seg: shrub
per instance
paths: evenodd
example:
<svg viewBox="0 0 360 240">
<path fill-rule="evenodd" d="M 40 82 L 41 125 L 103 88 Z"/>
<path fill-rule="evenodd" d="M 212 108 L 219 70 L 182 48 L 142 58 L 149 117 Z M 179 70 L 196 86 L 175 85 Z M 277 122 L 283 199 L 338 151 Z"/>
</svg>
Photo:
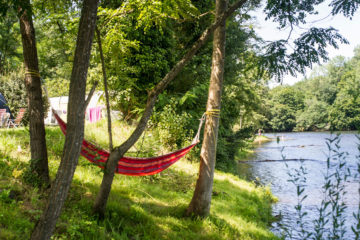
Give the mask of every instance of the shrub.
<svg viewBox="0 0 360 240">
<path fill-rule="evenodd" d="M 17 113 L 20 108 L 27 108 L 27 93 L 25 84 L 24 79 L 25 73 L 21 67 L 19 70 L 7 73 L 7 74 L 0 77 L 0 91 L 4 96 L 11 111 L 15 118 Z M 49 104 L 46 97 L 43 95 L 45 114 L 45 118 L 48 110 Z M 26 125 L 29 121 L 28 111 L 26 112 L 23 119 L 23 123 Z"/>
<path fill-rule="evenodd" d="M 172 98 L 166 106 L 165 106 L 161 112 L 155 113 L 156 124 L 160 142 L 163 145 L 170 148 L 177 148 L 183 146 L 191 141 L 194 134 L 193 130 L 189 129 L 190 122 L 192 117 L 188 113 L 184 112 L 180 113 L 177 113 L 177 104 L 178 104 L 176 100 Z"/>
<path fill-rule="evenodd" d="M 9 72 L 9 73 L 0 77 L 0 92 L 3 94 L 7 101 L 8 105 L 11 110 L 13 114 L 15 114 L 19 108 L 27 107 L 27 96 L 26 89 L 24 81 L 24 72 L 21 68 L 17 71 Z"/>
</svg>

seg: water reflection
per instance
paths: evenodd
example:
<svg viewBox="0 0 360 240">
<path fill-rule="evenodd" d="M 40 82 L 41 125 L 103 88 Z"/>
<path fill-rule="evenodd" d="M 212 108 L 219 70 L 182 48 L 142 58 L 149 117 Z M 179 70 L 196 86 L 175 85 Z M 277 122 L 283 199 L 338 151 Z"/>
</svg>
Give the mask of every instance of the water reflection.
<svg viewBox="0 0 360 240">
<path fill-rule="evenodd" d="M 274 195 L 278 197 L 279 201 L 274 207 L 274 215 L 282 214 L 282 220 L 273 226 L 275 232 L 279 232 L 279 225 L 284 223 L 292 226 L 296 226 L 296 220 L 293 216 L 297 213 L 294 208 L 297 203 L 296 189 L 294 185 L 289 182 L 288 169 L 295 168 L 298 169 L 302 163 L 309 173 L 307 175 L 306 192 L 307 198 L 304 202 L 305 209 L 310 214 L 306 217 L 306 221 L 310 223 L 317 218 L 317 209 L 320 204 L 323 197 L 322 187 L 324 183 L 324 176 L 326 173 L 326 160 L 329 153 L 326 143 L 326 138 L 331 138 L 331 133 L 308 132 L 306 133 L 297 133 L 267 134 L 266 136 L 275 140 L 273 141 L 260 144 L 255 150 L 255 154 L 245 162 L 238 164 L 238 172 L 241 177 L 251 180 L 258 181 L 262 184 L 270 186 Z M 346 239 L 354 239 L 350 227 L 355 221 L 351 213 L 356 211 L 359 201 L 358 190 L 359 186 L 358 183 L 359 179 L 350 179 L 346 186 L 347 193 L 345 202 L 348 207 L 346 214 L 347 234 Z M 354 174 L 357 168 L 357 161 L 355 156 L 359 154 L 357 147 L 358 141 L 353 132 L 342 133 L 340 143 L 341 151 L 348 152 L 347 165 Z M 288 168 L 286 167 L 283 158 L 287 159 Z M 297 159 L 306 159 L 301 162 Z M 275 141 L 278 136 L 279 142 Z M 332 166 L 336 165 L 335 161 Z"/>
</svg>

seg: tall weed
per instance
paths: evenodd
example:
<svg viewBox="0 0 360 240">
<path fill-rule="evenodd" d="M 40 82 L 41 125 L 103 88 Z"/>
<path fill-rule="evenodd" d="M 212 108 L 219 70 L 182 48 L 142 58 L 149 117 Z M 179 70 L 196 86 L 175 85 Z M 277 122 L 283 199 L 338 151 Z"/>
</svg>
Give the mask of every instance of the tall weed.
<svg viewBox="0 0 360 240">
<path fill-rule="evenodd" d="M 359 154 L 357 157 L 357 172 L 352 174 L 347 162 L 348 153 L 342 151 L 340 146 L 341 136 L 337 135 L 326 139 L 327 151 L 328 149 L 324 178 L 324 182 L 322 186 L 322 193 L 323 197 L 320 204 L 317 208 L 317 218 L 310 223 L 306 221 L 306 216 L 309 214 L 304 207 L 304 201 L 308 196 L 306 193 L 306 176 L 308 172 L 302 162 L 299 169 L 290 168 L 286 165 L 288 169 L 289 181 L 296 187 L 297 203 L 295 207 L 296 213 L 296 227 L 290 230 L 290 227 L 285 224 L 282 230 L 283 237 L 286 239 L 312 239 L 316 240 L 335 239 L 345 239 L 349 234 L 349 229 L 347 229 L 345 224 L 346 220 L 346 211 L 348 207 L 345 202 L 345 197 L 347 194 L 346 185 L 350 177 L 357 179 L 359 186 L 359 196 L 360 194 L 360 183 L 359 179 L 360 173 L 360 144 L 359 147 Z M 351 230 L 354 234 L 354 239 L 360 239 L 360 202 L 357 211 L 353 216 L 356 221 L 355 225 L 351 226 Z"/>
</svg>

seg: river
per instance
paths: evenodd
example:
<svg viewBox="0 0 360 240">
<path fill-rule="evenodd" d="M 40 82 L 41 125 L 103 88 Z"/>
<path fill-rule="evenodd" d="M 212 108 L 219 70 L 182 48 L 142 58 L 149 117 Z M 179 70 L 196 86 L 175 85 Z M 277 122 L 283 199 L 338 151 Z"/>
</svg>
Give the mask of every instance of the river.
<svg viewBox="0 0 360 240">
<path fill-rule="evenodd" d="M 280 216 L 280 220 L 272 224 L 272 230 L 277 234 L 282 233 L 281 226 L 286 225 L 293 230 L 297 228 L 295 207 L 298 202 L 295 185 L 288 181 L 290 178 L 288 174 L 291 169 L 299 169 L 301 165 L 307 170 L 306 179 L 305 195 L 307 196 L 303 203 L 303 210 L 308 213 L 305 219 L 306 224 L 305 228 L 311 231 L 314 225 L 313 221 L 318 218 L 318 208 L 324 196 L 323 192 L 324 178 L 326 171 L 327 162 L 326 160 L 329 153 L 325 138 L 330 138 L 335 137 L 328 132 L 306 132 L 304 133 L 288 133 L 266 134 L 264 135 L 274 140 L 271 142 L 261 143 L 256 147 L 254 155 L 244 162 L 239 162 L 238 167 L 239 175 L 244 178 L 251 180 L 270 187 L 273 194 L 280 200 L 273 206 L 273 216 Z M 357 211 L 359 202 L 359 178 L 350 177 L 345 184 L 347 193 L 345 196 L 344 201 L 347 207 L 345 214 L 346 235 L 344 239 L 354 239 L 354 235 L 351 230 L 351 225 L 355 225 L 355 220 L 351 213 Z M 346 165 L 352 173 L 356 173 L 357 169 L 357 160 L 356 156 L 360 154 L 358 150 L 359 141 L 356 137 L 354 132 L 341 132 L 340 152 L 347 152 Z M 335 167 L 338 161 L 331 161 L 331 172 Z M 296 159 L 306 159 L 303 161 L 293 161 Z M 296 239 L 295 234 L 294 237 L 286 239 Z M 289 161 L 283 161 L 284 158 Z"/>
</svg>

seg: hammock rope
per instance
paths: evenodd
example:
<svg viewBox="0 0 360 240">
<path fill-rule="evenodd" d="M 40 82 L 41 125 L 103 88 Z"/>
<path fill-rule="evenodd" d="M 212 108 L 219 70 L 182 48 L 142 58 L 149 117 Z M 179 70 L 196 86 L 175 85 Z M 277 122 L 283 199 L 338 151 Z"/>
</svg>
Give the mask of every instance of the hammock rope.
<svg viewBox="0 0 360 240">
<path fill-rule="evenodd" d="M 205 115 L 218 118 L 220 117 L 220 109 L 209 109 L 211 110 L 207 110 L 205 113 Z"/>
</svg>

